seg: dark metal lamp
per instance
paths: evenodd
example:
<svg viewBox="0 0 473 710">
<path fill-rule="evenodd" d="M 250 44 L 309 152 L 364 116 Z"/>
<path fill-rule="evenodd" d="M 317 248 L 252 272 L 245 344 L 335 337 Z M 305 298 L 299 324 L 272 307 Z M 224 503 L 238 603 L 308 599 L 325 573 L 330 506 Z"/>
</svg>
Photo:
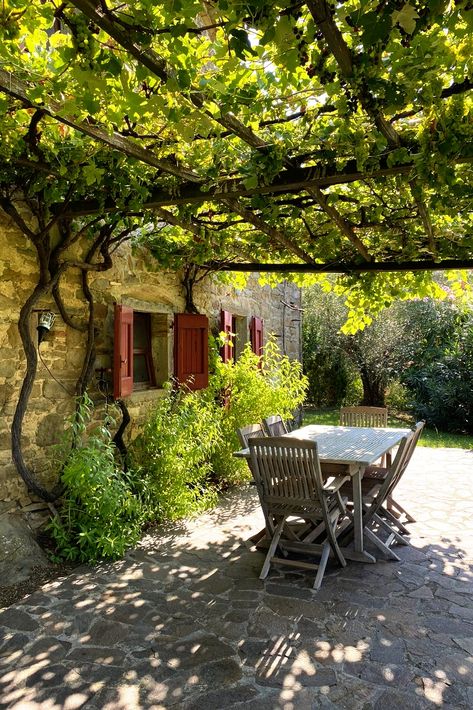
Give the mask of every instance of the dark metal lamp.
<svg viewBox="0 0 473 710">
<path fill-rule="evenodd" d="M 54 323 L 56 317 L 54 313 L 50 311 L 42 311 L 39 317 L 37 329 L 38 333 L 38 345 L 42 342 L 45 336 L 51 329 Z"/>
</svg>

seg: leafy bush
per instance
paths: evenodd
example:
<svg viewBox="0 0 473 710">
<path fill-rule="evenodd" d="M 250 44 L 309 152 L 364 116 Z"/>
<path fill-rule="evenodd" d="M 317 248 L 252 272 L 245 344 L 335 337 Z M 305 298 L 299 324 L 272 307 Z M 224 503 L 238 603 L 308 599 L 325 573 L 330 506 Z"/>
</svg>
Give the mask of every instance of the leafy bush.
<svg viewBox="0 0 473 710">
<path fill-rule="evenodd" d="M 214 374 L 210 376 L 208 389 L 191 393 L 181 390 L 176 393 L 170 390 L 154 411 L 141 434 L 132 446 L 132 465 L 135 469 L 135 479 L 143 481 L 147 489 L 146 498 L 148 506 L 158 518 L 177 518 L 197 512 L 215 503 L 216 491 L 249 479 L 248 465 L 244 462 L 231 456 L 240 446 L 236 432 L 239 427 L 256 422 L 276 412 L 289 419 L 304 400 L 307 382 L 303 376 L 300 363 L 281 356 L 277 345 L 271 340 L 265 347 L 261 367 L 259 357 L 246 347 L 236 363 L 223 363 L 218 357 L 213 359 Z"/>
<path fill-rule="evenodd" d="M 66 489 L 60 514 L 49 524 L 57 547 L 57 557 L 71 560 L 92 561 L 102 558 L 116 558 L 137 541 L 144 523 L 153 520 L 172 520 L 198 513 L 216 503 L 218 490 L 249 478 L 247 463 L 232 457 L 233 452 L 240 447 L 235 429 L 275 413 L 289 419 L 304 400 L 307 384 L 299 363 L 282 356 L 274 342 L 268 342 L 262 361 L 247 347 L 235 365 L 214 359 L 215 373 L 211 376 L 208 389 L 195 392 L 169 387 L 149 418 L 143 430 L 130 447 L 129 457 L 130 471 L 121 471 L 107 424 L 91 429 L 92 402 L 86 395 L 80 403 L 69 430 L 67 455 L 63 464 L 61 477 Z"/>
<path fill-rule="evenodd" d="M 201 511 L 215 504 L 217 492 L 211 480 L 211 457 L 221 439 L 220 420 L 220 409 L 212 399 L 208 391 L 196 392 L 174 391 L 170 388 L 154 410 L 147 422 L 143 431 L 135 440 L 130 450 L 131 462 L 135 478 L 142 481 L 144 493 L 142 497 L 146 507 L 148 517 L 172 520 Z"/>
<path fill-rule="evenodd" d="M 116 460 L 116 449 L 112 442 L 107 422 L 87 432 L 93 409 L 92 401 L 85 395 L 78 403 L 76 414 L 72 420 L 68 432 L 68 440 L 74 444 L 63 463 L 61 477 L 65 490 L 59 516 L 52 519 L 50 526 L 51 533 L 57 547 L 57 557 L 70 560 L 93 561 L 102 558 L 117 558 L 123 555 L 124 551 L 139 539 L 143 519 L 140 502 L 133 494 L 131 476 L 120 469 Z"/>
<path fill-rule="evenodd" d="M 285 419 L 292 419 L 296 411 L 305 400 L 308 382 L 302 371 L 301 363 L 282 356 L 276 343 L 270 339 L 264 348 L 262 360 L 247 345 L 235 363 L 217 361 L 215 374 L 211 377 L 209 389 L 213 390 L 216 399 L 223 392 L 224 406 L 221 418 L 221 436 L 220 441 L 212 457 L 214 475 L 221 485 L 230 485 L 250 478 L 247 463 L 232 457 L 232 453 L 241 447 L 236 432 L 239 427 L 258 422 L 270 415 L 279 414 Z"/>
<path fill-rule="evenodd" d="M 417 347 L 409 366 L 402 375 L 402 380 L 410 394 L 410 408 L 417 418 L 425 418 L 428 424 L 444 431 L 473 433 L 473 314 L 462 310 L 452 303 L 439 304 L 424 302 L 418 305 L 419 335 Z"/>
</svg>

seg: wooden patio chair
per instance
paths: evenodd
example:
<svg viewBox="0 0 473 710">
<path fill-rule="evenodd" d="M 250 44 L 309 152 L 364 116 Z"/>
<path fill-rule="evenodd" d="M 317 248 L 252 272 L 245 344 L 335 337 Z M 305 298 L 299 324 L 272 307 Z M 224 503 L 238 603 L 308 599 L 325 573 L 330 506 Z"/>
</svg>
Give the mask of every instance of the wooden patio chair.
<svg viewBox="0 0 473 710">
<path fill-rule="evenodd" d="M 357 406 L 351 407 L 342 407 L 340 410 L 340 425 L 345 426 L 372 427 L 383 428 L 387 427 L 388 419 L 388 412 L 387 408 L 383 407 Z"/>
<path fill-rule="evenodd" d="M 266 436 L 262 423 L 255 424 L 251 424 L 237 429 L 237 435 L 242 446 L 242 448 L 249 448 L 249 439 L 256 437 L 260 438 Z M 267 521 L 265 517 L 266 527 L 260 530 L 249 538 L 253 544 L 258 545 L 266 536 Z M 250 485 L 256 485 L 255 477 L 253 474 L 251 459 L 246 459 L 252 476 L 252 480 Z"/>
<path fill-rule="evenodd" d="M 400 559 L 390 548 L 394 542 L 407 546 L 409 542 L 405 535 L 410 533 L 405 527 L 385 506 L 399 482 L 409 463 L 425 423 L 420 421 L 407 437 L 402 439 L 393 462 L 389 467 L 368 466 L 362 479 L 363 523 L 365 535 L 370 540 L 390 558 L 398 561 Z M 381 529 L 388 532 L 388 538 L 383 541 L 374 533 L 373 528 Z M 350 486 L 344 485 L 341 494 L 350 496 Z"/>
<path fill-rule="evenodd" d="M 263 419 L 263 425 L 265 432 L 268 436 L 282 436 L 283 434 L 287 434 L 289 430 L 286 424 L 280 415 L 274 415 Z"/>
<path fill-rule="evenodd" d="M 408 535 L 409 531 L 405 526 L 401 519 L 404 514 L 406 522 L 415 522 L 414 517 L 407 512 L 393 497 L 393 491 L 398 484 L 410 461 L 416 447 L 425 425 L 425 421 L 421 420 L 413 428 L 412 433 L 409 437 L 408 449 L 406 453 L 402 468 L 397 478 L 393 483 L 389 492 L 386 498 L 385 505 L 382 510 L 383 516 L 396 528 L 404 535 Z M 375 467 L 368 467 L 365 473 L 366 479 L 374 479 L 383 480 L 386 475 L 386 469 Z"/>
<path fill-rule="evenodd" d="M 341 478 L 335 486 L 325 486 L 322 477 L 316 443 L 311 441 L 300 441 L 284 437 L 268 437 L 249 439 L 251 463 L 266 521 L 270 545 L 260 573 L 260 579 L 265 579 L 273 562 L 317 571 L 313 587 L 318 590 L 322 582 L 329 555 L 331 550 L 340 565 L 345 567 L 346 563 L 337 541 L 339 519 L 345 515 L 345 506 L 339 490 L 348 477 Z M 287 557 L 288 552 L 304 553 L 310 556 L 320 556 L 320 561 L 316 563 Z M 320 543 L 313 543 L 315 529 Z M 276 555 L 279 548 L 281 555 Z"/>
<path fill-rule="evenodd" d="M 361 427 L 387 428 L 388 420 L 388 410 L 384 407 L 358 406 L 353 406 L 349 407 L 342 407 L 340 410 L 340 426 Z M 380 461 L 382 466 L 387 466 L 391 464 L 391 458 L 390 454 L 385 454 Z"/>
<path fill-rule="evenodd" d="M 249 439 L 256 437 L 260 438 L 266 435 L 266 433 L 261 422 L 256 424 L 251 424 L 241 428 L 237 429 L 237 435 L 242 446 L 242 448 L 249 448 Z"/>
<path fill-rule="evenodd" d="M 392 484 L 398 477 L 408 450 L 408 437 L 404 436 L 400 443 L 394 460 L 388 468 L 382 467 L 369 467 L 366 471 L 361 482 L 362 488 L 363 524 L 363 535 L 384 553 L 387 558 L 399 561 L 400 559 L 390 548 L 395 538 L 397 542 L 406 545 L 410 543 L 382 517 L 382 507 L 392 489 Z M 352 483 L 343 485 L 340 493 L 348 498 L 348 511 L 353 510 L 354 502 L 352 495 Z M 393 539 L 385 542 L 373 531 L 378 528 L 387 529 L 390 535 L 394 533 Z M 342 543 L 347 544 L 348 539 L 353 536 L 353 524 L 344 531 Z"/>
</svg>

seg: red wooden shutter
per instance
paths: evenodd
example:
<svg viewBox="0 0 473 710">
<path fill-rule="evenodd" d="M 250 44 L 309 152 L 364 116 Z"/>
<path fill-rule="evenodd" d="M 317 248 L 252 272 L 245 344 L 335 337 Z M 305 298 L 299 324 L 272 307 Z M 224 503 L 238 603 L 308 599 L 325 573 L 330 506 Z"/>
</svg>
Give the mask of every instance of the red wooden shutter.
<svg viewBox="0 0 473 710">
<path fill-rule="evenodd" d="M 197 314 L 176 314 L 174 324 L 174 368 L 175 376 L 179 383 L 186 384 L 190 389 L 195 390 L 207 387 L 208 383 L 208 317 Z"/>
<path fill-rule="evenodd" d="M 113 370 L 114 378 L 114 398 L 116 399 L 128 396 L 132 393 L 133 389 L 133 309 L 121 305 L 115 304 L 114 335 L 114 365 Z"/>
<path fill-rule="evenodd" d="M 250 325 L 250 339 L 252 351 L 256 354 L 260 356 L 263 354 L 263 320 L 257 317 L 252 317 Z"/>
<path fill-rule="evenodd" d="M 229 311 L 221 310 L 221 323 L 220 330 L 224 332 L 227 336 L 227 340 L 220 350 L 220 352 L 223 362 L 227 362 L 234 358 L 233 352 L 233 348 L 231 343 L 233 343 L 232 334 L 232 315 Z"/>
</svg>

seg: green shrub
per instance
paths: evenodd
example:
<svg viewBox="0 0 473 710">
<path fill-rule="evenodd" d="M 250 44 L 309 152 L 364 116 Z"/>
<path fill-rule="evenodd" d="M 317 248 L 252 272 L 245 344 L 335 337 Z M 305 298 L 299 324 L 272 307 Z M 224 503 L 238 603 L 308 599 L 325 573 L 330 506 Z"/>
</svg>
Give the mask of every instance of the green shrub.
<svg viewBox="0 0 473 710">
<path fill-rule="evenodd" d="M 197 392 L 173 391 L 169 388 L 165 396 L 153 411 L 142 432 L 133 443 L 130 449 L 131 465 L 134 470 L 134 478 L 142 481 L 143 489 L 142 497 L 148 516 L 159 520 L 168 519 L 173 520 L 199 512 L 215 504 L 217 493 L 211 479 L 211 457 L 221 439 L 220 420 L 220 409 L 207 391 Z"/>
<path fill-rule="evenodd" d="M 118 558 L 139 539 L 143 519 L 140 501 L 133 495 L 131 477 L 121 470 L 116 459 L 116 449 L 112 442 L 107 422 L 87 432 L 93 410 L 92 401 L 85 395 L 78 403 L 77 410 L 68 430 L 68 441 L 74 443 L 74 447 L 70 449 L 62 466 L 61 480 L 64 485 L 64 493 L 59 515 L 50 521 L 50 529 L 57 548 L 57 558 L 82 561 L 94 561 L 100 558 Z"/>
<path fill-rule="evenodd" d="M 406 386 L 398 380 L 394 380 L 388 384 L 385 400 L 386 406 L 391 410 L 402 412 L 409 409 L 410 401 L 410 395 Z"/>
<path fill-rule="evenodd" d="M 142 432 L 129 447 L 130 470 L 126 473 L 121 470 L 107 424 L 91 429 L 92 402 L 86 395 L 79 405 L 69 431 L 67 455 L 63 464 L 61 478 L 66 488 L 60 515 L 49 524 L 57 547 L 57 557 L 73 560 L 92 561 L 102 558 L 117 558 L 138 540 L 144 523 L 153 520 L 173 520 L 195 514 L 216 504 L 219 489 L 249 479 L 248 464 L 231 456 L 240 446 L 235 429 L 276 413 L 289 420 L 304 400 L 307 384 L 300 363 L 282 356 L 274 342 L 270 341 L 265 348 L 262 361 L 247 347 L 235 365 L 214 358 L 215 371 L 206 390 L 192 392 L 182 389 L 172 389 L 171 385 L 150 416 Z"/>
<path fill-rule="evenodd" d="M 247 346 L 236 363 L 223 363 L 218 357 L 213 360 L 215 372 L 210 376 L 208 389 L 195 392 L 169 391 L 153 412 L 142 433 L 135 441 L 131 449 L 131 457 L 135 480 L 141 481 L 146 493 L 144 497 L 151 516 L 174 519 L 198 512 L 215 503 L 217 491 L 249 479 L 247 462 L 233 458 L 233 452 L 240 448 L 236 429 L 275 413 L 289 419 L 304 400 L 307 382 L 303 376 L 300 363 L 281 356 L 276 344 L 270 340 L 265 348 L 261 368 L 260 359 Z"/>
<path fill-rule="evenodd" d="M 468 358 L 460 356 L 445 356 L 442 361 L 430 363 L 422 367 L 412 368 L 404 377 L 411 394 L 411 400 L 409 408 L 414 414 L 416 419 L 425 419 L 428 425 L 442 431 L 462 433 L 473 433 L 473 348 Z"/>
<path fill-rule="evenodd" d="M 442 431 L 473 433 L 473 313 L 450 300 L 440 303 L 427 299 L 411 303 L 412 322 L 416 329 L 416 339 L 411 349 L 411 359 L 401 378 L 409 393 L 409 408 L 417 419 L 426 418 L 427 424 Z"/>
<path fill-rule="evenodd" d="M 239 427 L 258 422 L 270 415 L 279 414 L 285 419 L 292 419 L 296 410 L 301 406 L 304 401 L 307 389 L 307 379 L 302 373 L 302 367 L 299 361 L 292 361 L 286 356 L 282 356 L 277 345 L 273 340 L 269 340 L 264 348 L 261 366 L 259 357 L 253 353 L 248 345 L 235 363 L 223 363 L 220 359 L 216 364 L 216 371 L 209 384 L 209 389 L 213 389 L 215 398 L 223 392 L 224 406 L 221 419 L 221 436 L 220 441 L 212 457 L 214 476 L 222 487 L 250 479 L 246 461 L 235 459 L 231 454 L 241 447 L 236 432 Z"/>
</svg>

